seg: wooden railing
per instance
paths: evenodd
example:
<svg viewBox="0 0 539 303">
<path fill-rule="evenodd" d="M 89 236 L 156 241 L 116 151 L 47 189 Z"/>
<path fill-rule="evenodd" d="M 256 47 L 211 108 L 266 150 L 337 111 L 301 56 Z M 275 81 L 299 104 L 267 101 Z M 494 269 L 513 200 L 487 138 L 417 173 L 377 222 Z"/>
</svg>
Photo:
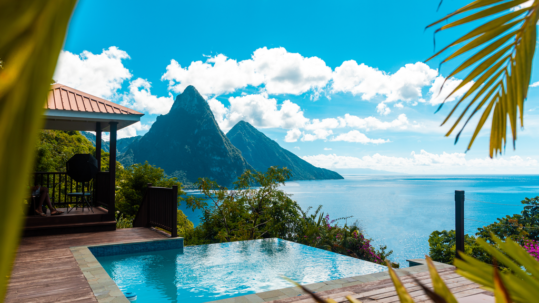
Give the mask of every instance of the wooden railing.
<svg viewBox="0 0 539 303">
<path fill-rule="evenodd" d="M 146 192 L 133 223 L 133 227 L 158 227 L 170 232 L 172 237 L 177 237 L 177 212 L 178 186 L 173 186 L 172 188 L 154 187 L 149 183 Z"/>
<path fill-rule="evenodd" d="M 76 203 L 77 197 L 70 196 L 67 194 L 74 192 L 81 192 L 84 187 L 84 191 L 93 193 L 93 199 L 95 206 L 101 206 L 107 209 L 109 198 L 108 194 L 110 185 L 108 172 L 99 172 L 92 182 L 94 183 L 86 182 L 85 183 L 77 182 L 69 177 L 66 172 L 35 172 L 34 174 L 33 185 L 40 185 L 48 188 L 51 201 L 55 207 L 66 207 L 67 205 Z"/>
</svg>

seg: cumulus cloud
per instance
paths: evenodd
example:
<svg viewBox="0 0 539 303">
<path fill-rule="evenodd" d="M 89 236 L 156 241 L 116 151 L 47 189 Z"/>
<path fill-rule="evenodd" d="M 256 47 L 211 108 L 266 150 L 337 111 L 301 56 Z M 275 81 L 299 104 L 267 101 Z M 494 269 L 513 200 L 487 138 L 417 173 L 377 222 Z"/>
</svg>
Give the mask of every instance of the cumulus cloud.
<svg viewBox="0 0 539 303">
<path fill-rule="evenodd" d="M 389 74 L 364 64 L 358 64 L 355 60 L 346 61 L 340 66 L 335 69 L 333 76 L 332 92 L 346 92 L 361 96 L 363 100 L 370 100 L 377 95 L 385 97 L 385 102 L 400 101 L 411 101 L 422 97 L 421 89 L 426 86 L 430 85 L 437 75 L 437 70 L 432 69 L 427 65 L 421 62 L 406 65 L 393 74 Z"/>
<path fill-rule="evenodd" d="M 322 154 L 302 157 L 305 160 L 316 166 L 330 169 L 349 168 L 367 168 L 408 173 L 438 173 L 442 170 L 447 173 L 476 173 L 479 167 L 483 173 L 488 172 L 508 173 L 512 167 L 515 172 L 522 172 L 523 169 L 527 169 L 531 172 L 536 171 L 539 164 L 537 160 L 529 157 L 523 158 L 519 156 L 513 156 L 506 158 L 501 157 L 493 159 L 487 157 L 483 158 L 467 159 L 465 153 L 450 153 L 434 154 L 422 150 L 418 153 L 412 152 L 410 157 L 397 157 L 381 155 L 377 153 L 371 156 L 356 157 L 348 156 L 339 156 L 335 154 L 326 155 Z"/>
<path fill-rule="evenodd" d="M 132 76 L 128 69 L 124 67 L 122 60 L 131 58 L 126 52 L 116 47 L 112 46 L 105 50 L 100 54 L 94 54 L 86 50 L 80 54 L 74 54 L 68 51 L 61 51 L 54 76 L 54 78 L 57 82 L 80 90 L 104 98 L 110 98 L 115 96 L 117 90 L 121 88 L 122 84 L 125 80 L 130 79 Z"/>
<path fill-rule="evenodd" d="M 432 85 L 429 90 L 429 94 L 431 94 L 431 97 L 429 101 L 430 105 L 438 105 L 444 102 L 444 100 L 447 102 L 451 102 L 463 96 L 473 84 L 473 82 L 468 83 L 461 88 L 449 98 L 445 100 L 450 93 L 462 82 L 462 80 L 451 78 L 446 81 L 443 76 L 438 76 Z M 443 84 L 443 89 L 441 88 Z"/>
<path fill-rule="evenodd" d="M 381 115 L 388 115 L 391 111 L 391 109 L 384 103 L 379 103 L 376 108 L 378 113 Z"/>
<path fill-rule="evenodd" d="M 299 129 L 293 129 L 288 131 L 285 137 L 285 142 L 295 142 L 301 137 L 302 133 Z"/>
<path fill-rule="evenodd" d="M 141 111 L 147 112 L 150 114 L 165 114 L 169 112 L 174 100 L 172 94 L 169 93 L 169 97 L 159 97 L 152 95 L 150 90 L 151 86 L 151 83 L 144 79 L 138 78 L 130 83 L 129 88 L 129 94 L 125 94 L 122 105 Z"/>
<path fill-rule="evenodd" d="M 356 130 L 352 130 L 347 133 L 341 134 L 336 137 L 331 139 L 331 141 L 342 141 L 359 143 L 366 144 L 371 143 L 376 144 L 380 144 L 390 142 L 389 140 L 379 139 L 371 139 L 369 138 L 364 134 Z"/>
<path fill-rule="evenodd" d="M 172 60 L 161 79 L 169 81 L 169 88 L 177 92 L 181 92 L 189 85 L 194 85 L 202 95 L 217 95 L 234 92 L 235 90 L 249 86 L 259 86 L 263 84 L 268 94 L 291 94 L 298 95 L 312 90 L 317 97 L 321 89 L 325 87 L 332 77 L 332 70 L 318 57 L 304 57 L 297 53 L 291 53 L 282 47 L 269 49 L 265 47 L 256 50 L 250 59 L 238 61 L 228 58 L 222 54 L 209 58 L 204 62 L 200 61 L 192 62 L 188 67 L 182 67 L 176 60 Z"/>
<path fill-rule="evenodd" d="M 137 123 L 131 125 L 118 131 L 117 134 L 117 139 L 127 138 L 132 137 L 139 135 L 143 135 L 145 133 L 151 128 L 151 124 L 141 124 L 141 122 L 137 122 Z M 102 135 L 103 140 L 108 141 L 110 141 L 110 133 L 106 132 L 103 132 Z M 94 132 L 89 132 L 94 134 L 96 133 Z"/>
<path fill-rule="evenodd" d="M 327 151 L 332 150 L 332 148 L 325 148 L 323 149 Z"/>
<path fill-rule="evenodd" d="M 333 134 L 333 131 L 331 130 L 321 129 L 317 129 L 313 131 L 313 133 L 308 134 L 310 133 L 303 134 L 303 136 L 301 139 L 301 141 L 311 141 L 320 140 L 318 139 L 326 140 L 328 136 Z"/>
<path fill-rule="evenodd" d="M 309 120 L 303 116 L 303 112 L 298 105 L 286 99 L 281 105 L 277 104 L 277 100 L 273 98 L 269 98 L 267 94 L 258 94 L 235 97 L 228 98 L 230 105 L 228 109 L 218 100 L 212 99 L 208 102 L 220 127 L 224 130 L 230 129 L 238 122 L 243 120 L 258 128 L 278 128 L 291 129 L 303 127 Z"/>
<path fill-rule="evenodd" d="M 534 83 L 529 86 L 531 87 L 535 87 L 539 86 L 539 81 L 535 82 Z"/>
</svg>

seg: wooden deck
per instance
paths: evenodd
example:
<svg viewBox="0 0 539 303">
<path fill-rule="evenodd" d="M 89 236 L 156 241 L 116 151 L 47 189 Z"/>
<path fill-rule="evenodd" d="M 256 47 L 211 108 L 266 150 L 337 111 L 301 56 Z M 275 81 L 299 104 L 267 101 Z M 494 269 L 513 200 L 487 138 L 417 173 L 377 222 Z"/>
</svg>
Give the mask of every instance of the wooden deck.
<svg viewBox="0 0 539 303">
<path fill-rule="evenodd" d="M 345 296 L 350 296 L 364 303 L 370 302 L 391 303 L 396 303 L 400 302 L 392 282 L 389 278 L 382 280 L 364 283 L 359 283 L 355 285 L 318 292 L 316 293 L 324 298 L 331 298 L 340 303 L 349 302 Z M 438 269 L 440 275 L 459 302 L 466 298 L 472 302 L 495 302 L 492 293 L 481 289 L 479 285 L 455 273 L 453 268 L 448 268 L 444 269 Z M 425 285 L 432 289 L 432 284 L 429 272 L 422 272 L 407 276 L 400 276 L 402 282 L 415 302 L 432 302 L 414 280 L 415 278 Z M 288 298 L 268 301 L 274 303 L 316 303 L 313 299 L 309 298 L 305 295 Z M 489 301 L 480 301 L 477 296 L 485 298 Z"/>
<path fill-rule="evenodd" d="M 166 237 L 153 230 L 145 228 L 132 228 L 101 232 L 50 236 L 30 237 L 23 238 L 20 244 L 9 285 L 5 303 L 21 302 L 28 303 L 34 302 L 38 303 L 55 302 L 97 302 L 87 281 L 68 247 L 120 242 L 132 242 L 162 238 Z"/>
</svg>

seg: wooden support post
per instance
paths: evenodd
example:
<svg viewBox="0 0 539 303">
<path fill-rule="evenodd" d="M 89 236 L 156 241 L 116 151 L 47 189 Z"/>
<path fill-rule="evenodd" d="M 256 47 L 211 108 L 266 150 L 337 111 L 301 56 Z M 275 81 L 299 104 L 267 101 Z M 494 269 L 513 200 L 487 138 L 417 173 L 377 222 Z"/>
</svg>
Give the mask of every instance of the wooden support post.
<svg viewBox="0 0 539 303">
<path fill-rule="evenodd" d="M 464 222 L 464 208 L 465 192 L 461 190 L 455 190 L 455 220 L 456 242 L 456 257 L 460 259 L 459 251 L 465 253 L 464 241 L 465 243 Z"/>
<path fill-rule="evenodd" d="M 102 146 L 101 142 L 102 138 L 102 133 L 101 124 L 102 123 L 98 122 L 96 124 L 96 156 L 98 163 L 98 172 L 101 172 L 101 152 Z"/>
<path fill-rule="evenodd" d="M 171 237 L 177 237 L 177 216 L 178 202 L 177 204 L 178 196 L 178 187 L 179 186 L 175 185 L 172 188 L 173 198 L 172 196 L 173 201 L 172 206 L 172 224 Z"/>
<path fill-rule="evenodd" d="M 150 199 L 150 188 L 152 187 L 152 183 L 148 183 L 147 185 L 146 194 L 146 201 L 143 201 L 143 203 L 146 202 L 146 216 L 147 220 L 146 225 L 147 228 L 151 228 L 151 223 L 150 225 L 151 219 L 151 209 L 155 206 L 151 204 L 152 199 Z"/>
<path fill-rule="evenodd" d="M 110 154 L 109 161 L 109 198 L 108 213 L 110 220 L 115 220 L 115 215 L 116 211 L 115 206 L 115 195 L 116 163 L 116 154 L 117 132 L 117 128 L 118 122 L 110 122 L 110 147 L 109 156 Z"/>
</svg>

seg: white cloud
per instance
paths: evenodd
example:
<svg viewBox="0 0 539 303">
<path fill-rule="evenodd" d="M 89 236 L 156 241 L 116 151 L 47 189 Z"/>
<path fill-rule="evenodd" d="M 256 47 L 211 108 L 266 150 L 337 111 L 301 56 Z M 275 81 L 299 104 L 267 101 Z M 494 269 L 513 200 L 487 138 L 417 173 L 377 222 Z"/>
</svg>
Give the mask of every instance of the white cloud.
<svg viewBox="0 0 539 303">
<path fill-rule="evenodd" d="M 169 93 L 169 97 L 159 97 L 152 95 L 150 90 L 151 86 L 151 83 L 144 79 L 138 78 L 130 83 L 129 88 L 129 94 L 125 94 L 122 105 L 141 111 L 147 112 L 150 114 L 165 114 L 169 112 L 174 100 L 172 94 Z"/>
<path fill-rule="evenodd" d="M 121 88 L 122 84 L 126 79 L 130 79 L 132 76 L 128 69 L 123 66 L 122 59 L 129 59 L 129 55 L 124 51 L 113 46 L 99 54 L 94 54 L 88 51 L 84 51 L 80 55 L 74 54 L 68 51 L 62 51 L 60 54 L 58 64 L 53 78 L 59 83 L 66 85 L 97 96 L 105 98 L 110 98 L 115 96 L 117 90 Z"/>
<path fill-rule="evenodd" d="M 344 127 L 348 127 L 360 129 L 373 130 L 379 130 L 398 129 L 403 130 L 408 129 L 409 125 L 413 128 L 418 128 L 419 126 L 417 123 L 411 124 L 405 114 L 400 114 L 397 119 L 390 122 L 384 122 L 374 117 L 361 118 L 353 115 L 345 114 L 344 118 L 338 118 L 342 121 L 341 123 Z"/>
<path fill-rule="evenodd" d="M 294 149 L 300 150 L 300 147 L 296 146 L 295 145 Z"/>
<path fill-rule="evenodd" d="M 127 127 L 122 129 L 117 133 L 118 139 L 124 138 L 133 137 L 138 135 L 138 132 L 147 132 L 151 127 L 151 125 L 144 125 L 139 122 L 136 123 L 131 125 Z"/>
<path fill-rule="evenodd" d="M 229 98 L 230 107 L 226 108 L 221 102 L 215 99 L 208 101 L 211 108 L 221 129 L 226 130 L 230 129 L 238 122 L 242 120 L 247 122 L 258 128 L 279 128 L 290 129 L 303 127 L 309 120 L 303 116 L 303 112 L 298 105 L 288 100 L 279 105 L 277 104 L 277 100 L 273 98 L 268 98 L 267 94 L 259 94 L 255 95 L 249 95 Z"/>
<path fill-rule="evenodd" d="M 325 148 L 323 149 L 327 151 L 332 150 L 332 148 Z"/>
<path fill-rule="evenodd" d="M 288 53 L 284 47 L 269 49 L 265 47 L 256 50 L 250 59 L 238 61 L 228 58 L 222 54 L 209 58 L 204 62 L 200 61 L 192 62 L 189 66 L 184 68 L 176 61 L 172 60 L 161 80 L 169 80 L 169 88 L 177 92 L 181 92 L 189 85 L 195 86 L 202 95 L 217 95 L 234 92 L 235 90 L 249 86 L 259 86 L 264 84 L 266 91 L 270 94 L 291 94 L 298 95 L 312 90 L 316 97 L 322 88 L 326 86 L 332 75 L 332 70 L 318 57 L 304 57 L 297 53 Z"/>
<path fill-rule="evenodd" d="M 519 156 L 503 157 L 499 157 L 494 159 L 484 158 L 467 159 L 465 153 L 450 153 L 434 154 L 421 150 L 420 153 L 411 152 L 410 157 L 400 157 L 384 156 L 377 153 L 371 156 L 356 157 L 346 156 L 339 156 L 335 154 L 326 155 L 322 154 L 302 157 L 305 160 L 316 166 L 330 169 L 349 168 L 367 168 L 397 172 L 410 173 L 439 173 L 443 171 L 445 173 L 485 173 L 489 172 L 498 173 L 535 173 L 539 164 L 538 161 L 529 157 L 523 158 Z"/>
<path fill-rule="evenodd" d="M 529 86 L 531 87 L 535 87 L 539 86 L 539 81 L 535 82 L 534 83 Z"/>
<path fill-rule="evenodd" d="M 401 103 L 397 103 L 393 106 L 395 107 L 398 108 L 402 108 L 400 109 L 404 108 L 403 104 Z"/>
<path fill-rule="evenodd" d="M 301 141 L 314 141 L 319 139 L 326 140 L 328 136 L 333 134 L 332 130 L 320 129 L 315 129 L 312 134 L 304 134 L 302 138 L 301 137 Z"/>
<path fill-rule="evenodd" d="M 388 115 L 391 111 L 389 107 L 384 103 L 379 103 L 376 108 L 377 108 L 377 112 L 381 115 Z"/>
<path fill-rule="evenodd" d="M 288 131 L 286 136 L 285 137 L 285 142 L 296 142 L 302 134 L 302 132 L 298 129 L 293 129 Z"/>
<path fill-rule="evenodd" d="M 336 137 L 331 139 L 331 141 L 340 141 L 353 142 L 365 144 L 371 143 L 376 144 L 380 144 L 390 142 L 389 140 L 379 139 L 371 139 L 369 138 L 364 134 L 356 130 L 352 130 L 347 133 L 341 134 Z"/>
<path fill-rule="evenodd" d="M 118 131 L 117 134 L 117 139 L 127 138 L 132 137 L 139 135 L 143 135 L 145 133 L 151 128 L 151 124 L 141 124 L 141 122 L 137 122 L 137 123 L 131 125 Z M 102 135 L 103 140 L 108 141 L 110 141 L 110 133 L 106 132 L 103 132 Z M 90 132 L 94 134 L 96 133 L 94 132 Z M 139 134 L 138 132 L 143 132 Z"/>
<path fill-rule="evenodd" d="M 445 80 L 444 76 L 438 76 L 432 85 L 429 90 L 429 94 L 431 94 L 431 97 L 429 101 L 430 105 L 438 105 L 444 102 L 447 97 L 462 81 L 458 79 L 452 78 Z M 445 101 L 447 102 L 451 102 L 463 96 L 473 84 L 473 81 L 465 85 Z M 441 90 L 443 84 L 443 89 Z"/>
<path fill-rule="evenodd" d="M 353 60 L 346 61 L 340 66 L 335 69 L 333 76 L 332 92 L 348 92 L 354 95 L 361 95 L 363 100 L 369 100 L 378 95 L 386 97 L 385 102 L 398 101 L 411 101 L 422 97 L 421 89 L 429 84 L 437 77 L 438 72 L 422 62 L 418 62 L 414 64 L 407 64 L 403 67 L 393 74 L 388 74 L 375 68 L 370 67 L 362 63 L 360 64 Z"/>
</svg>

